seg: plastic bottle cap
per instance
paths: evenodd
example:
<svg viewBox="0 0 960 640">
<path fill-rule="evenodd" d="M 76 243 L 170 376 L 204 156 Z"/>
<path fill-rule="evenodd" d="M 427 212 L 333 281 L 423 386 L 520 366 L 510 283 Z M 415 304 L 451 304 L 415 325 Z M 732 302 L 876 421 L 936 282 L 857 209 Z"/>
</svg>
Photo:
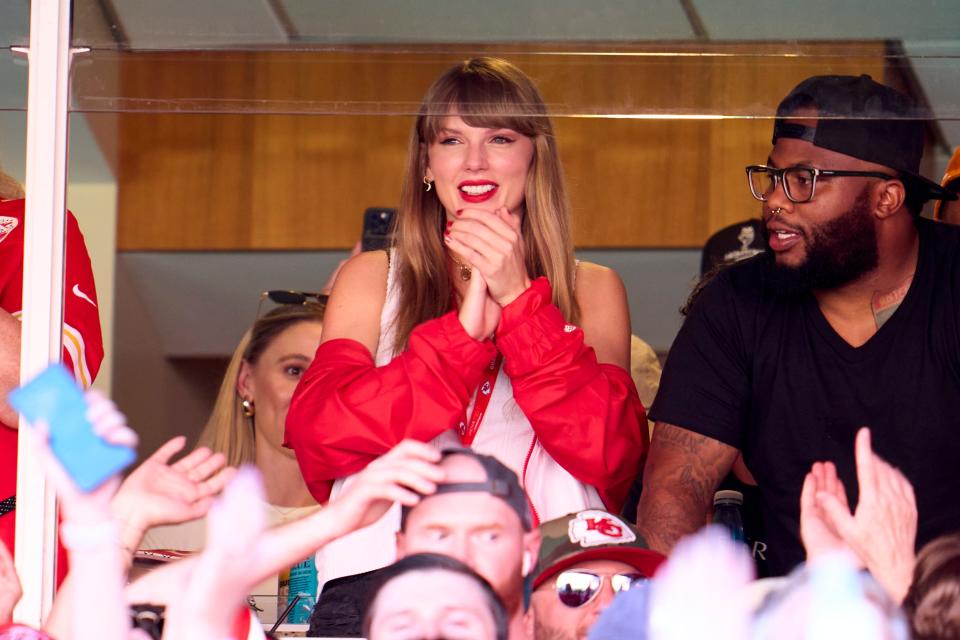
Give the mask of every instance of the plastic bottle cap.
<svg viewBox="0 0 960 640">
<path fill-rule="evenodd" d="M 743 503 L 743 495 L 741 492 L 733 490 L 722 490 L 716 492 L 713 501 L 714 507 L 723 504 L 731 504 L 741 506 Z"/>
</svg>

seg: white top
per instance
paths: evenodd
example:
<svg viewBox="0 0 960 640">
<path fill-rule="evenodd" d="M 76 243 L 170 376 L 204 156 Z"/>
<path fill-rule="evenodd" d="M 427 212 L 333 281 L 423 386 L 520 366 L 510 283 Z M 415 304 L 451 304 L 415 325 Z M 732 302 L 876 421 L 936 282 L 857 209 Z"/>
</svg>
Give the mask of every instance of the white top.
<svg viewBox="0 0 960 640">
<path fill-rule="evenodd" d="M 552 459 L 536 439 L 532 427 L 513 397 L 511 381 L 501 367 L 485 414 L 471 448 L 480 453 L 495 456 L 518 475 L 541 521 L 545 521 L 584 509 L 605 507 L 594 487 L 582 484 Z M 395 534 L 400 528 L 400 507 L 395 506 L 376 523 L 329 544 L 317 553 L 318 585 L 338 577 L 360 573 L 385 566 L 395 561 Z M 386 297 L 380 319 L 380 334 L 375 361 L 377 366 L 382 366 L 392 361 L 395 332 L 394 322 L 399 301 L 399 290 L 396 284 L 396 262 L 391 249 L 389 264 Z M 441 449 L 463 447 L 455 429 L 450 429 L 433 440 L 432 444 Z M 335 481 L 330 498 L 335 499 L 353 476 Z M 524 478 L 524 463 L 529 451 L 530 457 Z M 475 397 L 468 406 L 467 416 L 472 412 Z"/>
</svg>

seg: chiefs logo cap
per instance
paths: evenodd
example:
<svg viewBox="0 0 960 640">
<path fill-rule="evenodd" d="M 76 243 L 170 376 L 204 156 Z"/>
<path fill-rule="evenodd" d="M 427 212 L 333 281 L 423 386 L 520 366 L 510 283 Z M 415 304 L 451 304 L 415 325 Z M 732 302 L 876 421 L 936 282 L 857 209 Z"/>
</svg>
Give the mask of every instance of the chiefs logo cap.
<svg viewBox="0 0 960 640">
<path fill-rule="evenodd" d="M 665 559 L 663 555 L 650 549 L 636 528 L 619 517 L 602 510 L 591 509 L 570 514 L 541 524 L 540 529 L 542 540 L 538 562 L 533 581 L 533 588 L 537 587 L 553 575 L 584 562 L 603 559 L 619 561 L 631 566 L 650 578 Z"/>
</svg>

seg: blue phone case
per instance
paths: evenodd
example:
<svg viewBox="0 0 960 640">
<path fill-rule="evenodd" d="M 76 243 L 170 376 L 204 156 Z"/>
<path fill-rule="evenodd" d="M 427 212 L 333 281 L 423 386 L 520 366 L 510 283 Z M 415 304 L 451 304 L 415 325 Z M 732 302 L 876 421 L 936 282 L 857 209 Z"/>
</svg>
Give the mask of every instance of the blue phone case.
<svg viewBox="0 0 960 640">
<path fill-rule="evenodd" d="M 87 405 L 82 391 L 62 365 L 54 364 L 27 383 L 9 394 L 9 403 L 31 423 L 43 419 L 50 427 L 50 448 L 80 490 L 88 492 L 96 488 L 109 478 L 131 464 L 136 459 L 136 453 L 131 447 L 109 443 L 94 433 L 91 423 L 86 418 Z"/>
</svg>

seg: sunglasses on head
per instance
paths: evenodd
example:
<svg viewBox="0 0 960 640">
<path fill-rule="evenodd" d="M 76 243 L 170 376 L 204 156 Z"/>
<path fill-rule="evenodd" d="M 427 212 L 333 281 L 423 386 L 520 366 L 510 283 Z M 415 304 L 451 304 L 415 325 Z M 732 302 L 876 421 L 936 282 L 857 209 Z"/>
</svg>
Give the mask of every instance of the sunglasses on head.
<svg viewBox="0 0 960 640">
<path fill-rule="evenodd" d="M 286 290 L 272 290 L 262 292 L 259 299 L 256 318 L 260 317 L 264 300 L 269 300 L 278 305 L 302 305 L 307 303 L 313 301 L 321 305 L 326 305 L 329 296 L 325 294 L 320 293 Z"/>
<path fill-rule="evenodd" d="M 619 573 L 607 576 L 584 570 L 566 570 L 557 575 L 555 583 L 555 591 L 560 602 L 566 606 L 572 608 L 582 607 L 592 601 L 600 591 L 606 578 L 610 578 L 612 590 L 616 593 L 624 592 L 649 578 L 638 572 Z"/>
</svg>

